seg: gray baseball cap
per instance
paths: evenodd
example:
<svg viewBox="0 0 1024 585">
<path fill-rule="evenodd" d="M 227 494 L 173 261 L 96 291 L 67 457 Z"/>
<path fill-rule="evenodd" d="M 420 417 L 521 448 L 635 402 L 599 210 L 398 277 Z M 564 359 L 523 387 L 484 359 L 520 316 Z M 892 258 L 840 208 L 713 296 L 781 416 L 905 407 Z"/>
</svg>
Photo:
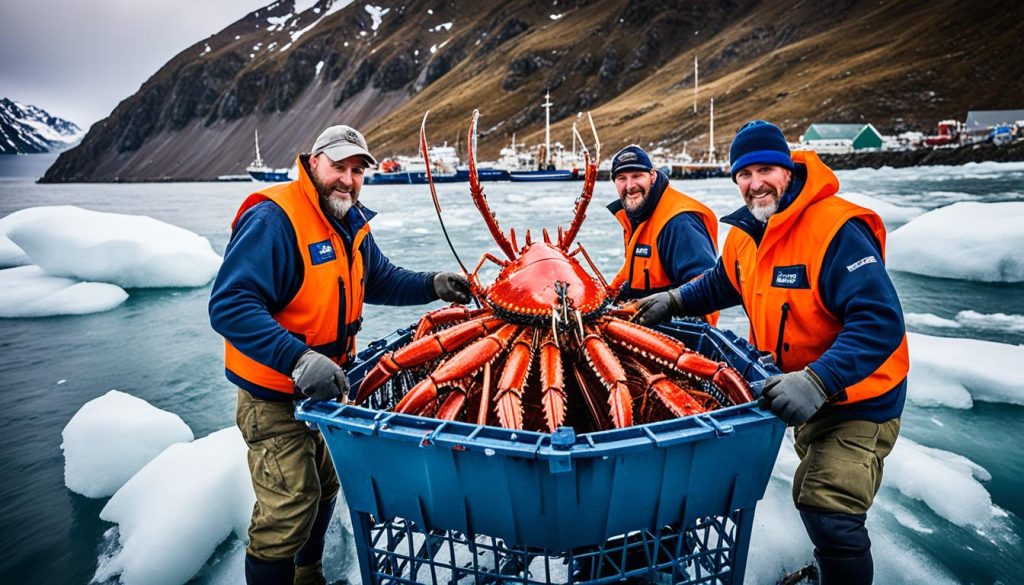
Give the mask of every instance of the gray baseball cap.
<svg viewBox="0 0 1024 585">
<path fill-rule="evenodd" d="M 311 150 L 311 155 L 316 155 L 322 153 L 326 154 L 332 161 L 339 161 L 352 156 L 362 156 L 371 167 L 377 165 L 376 159 L 370 154 L 364 137 L 360 132 L 347 125 L 337 125 L 329 127 L 323 131 L 315 141 Z"/>
</svg>

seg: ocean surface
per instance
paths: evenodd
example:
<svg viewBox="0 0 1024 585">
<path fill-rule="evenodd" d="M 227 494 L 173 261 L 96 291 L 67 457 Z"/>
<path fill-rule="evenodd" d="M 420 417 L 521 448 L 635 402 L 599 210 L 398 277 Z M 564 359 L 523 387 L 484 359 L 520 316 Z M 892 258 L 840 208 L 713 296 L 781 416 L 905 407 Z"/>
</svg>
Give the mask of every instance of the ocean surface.
<svg viewBox="0 0 1024 585">
<path fill-rule="evenodd" d="M 0 418 L 6 443 L 0 453 L 0 524 L 2 531 L 1 583 L 88 583 L 94 575 L 109 524 L 97 518 L 107 499 L 94 500 L 73 493 L 64 486 L 61 430 L 83 404 L 116 388 L 181 416 L 198 438 L 233 424 L 235 391 L 223 376 L 221 339 L 207 325 L 208 287 L 188 289 L 131 289 L 126 303 L 108 312 L 79 316 L 0 320 Z M 904 497 L 900 505 L 928 528 L 885 522 L 895 540 L 962 584 L 1020 583 L 1024 574 L 1024 406 L 979 402 L 967 410 L 907 404 L 901 435 L 921 444 L 965 456 L 992 474 L 983 484 L 995 505 L 1007 514 L 1002 523 L 1011 534 L 991 534 L 982 529 L 949 523 L 918 501 Z M 229 225 L 242 198 L 258 185 L 243 183 L 187 183 L 38 185 L 34 181 L 54 159 L 54 155 L 0 156 L 0 217 L 27 207 L 68 204 L 96 210 L 149 216 L 205 236 L 221 254 L 229 237 Z M 1024 201 L 1024 165 L 983 163 L 964 166 L 841 171 L 842 192 L 868 195 L 892 204 L 932 209 L 958 201 Z M 426 186 L 365 187 L 360 200 L 380 214 L 370 225 L 381 248 L 395 263 L 415 270 L 458 270 L 440 230 Z M 1024 315 L 1024 285 L 979 283 L 892 273 L 906 313 L 928 313 L 949 319 L 965 309 L 984 314 Z M 514 227 L 521 243 L 527 227 L 539 238 L 539 229 L 568 223 L 581 183 L 512 184 L 486 183 L 485 190 L 503 228 Z M 438 185 L 447 229 L 465 265 L 472 267 L 483 252 L 496 250 L 464 184 Z M 601 181 L 579 238 L 608 280 L 622 259 L 621 229 L 603 206 L 615 197 L 611 183 Z M 427 308 L 368 307 L 360 345 L 412 322 Z M 706 201 L 720 216 L 736 208 L 741 202 L 730 180 L 673 182 L 679 188 Z M 965 326 L 958 329 L 911 328 L 932 335 L 968 337 L 1012 344 L 1024 344 L 1024 330 Z M 726 311 L 720 325 L 746 335 L 746 320 L 738 309 Z"/>
</svg>

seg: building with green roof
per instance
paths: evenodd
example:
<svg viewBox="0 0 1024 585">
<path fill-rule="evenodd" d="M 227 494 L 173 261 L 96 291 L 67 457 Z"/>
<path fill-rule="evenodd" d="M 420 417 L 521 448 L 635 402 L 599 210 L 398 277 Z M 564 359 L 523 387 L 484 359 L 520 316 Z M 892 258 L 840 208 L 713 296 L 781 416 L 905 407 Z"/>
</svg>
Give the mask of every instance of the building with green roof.
<svg viewBox="0 0 1024 585">
<path fill-rule="evenodd" d="M 818 152 L 831 153 L 843 153 L 868 149 L 880 149 L 883 145 L 883 137 L 872 124 L 844 124 L 816 123 L 810 125 L 801 138 L 801 143 L 806 147 Z"/>
</svg>

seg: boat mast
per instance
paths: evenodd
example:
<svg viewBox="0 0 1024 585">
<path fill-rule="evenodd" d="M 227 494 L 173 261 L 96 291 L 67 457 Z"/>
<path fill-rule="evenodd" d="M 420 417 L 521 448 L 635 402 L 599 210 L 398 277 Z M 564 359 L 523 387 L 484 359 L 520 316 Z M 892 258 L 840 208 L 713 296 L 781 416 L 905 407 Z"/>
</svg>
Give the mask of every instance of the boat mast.
<svg viewBox="0 0 1024 585">
<path fill-rule="evenodd" d="M 709 162 L 715 163 L 714 127 L 714 101 L 711 97 L 710 104 L 710 120 L 709 143 L 710 141 L 709 150 Z"/>
<path fill-rule="evenodd" d="M 695 115 L 698 110 L 698 59 L 696 53 L 694 56 L 694 96 L 693 109 Z"/>
<path fill-rule="evenodd" d="M 553 105 L 550 101 L 550 95 L 549 91 L 546 91 L 545 100 L 544 104 L 546 121 L 545 130 L 545 155 L 544 168 L 546 171 L 550 163 L 550 107 Z"/>
<path fill-rule="evenodd" d="M 253 164 L 256 166 L 263 166 L 263 162 L 261 157 L 258 140 L 258 130 L 255 130 L 255 147 L 256 159 Z"/>
</svg>

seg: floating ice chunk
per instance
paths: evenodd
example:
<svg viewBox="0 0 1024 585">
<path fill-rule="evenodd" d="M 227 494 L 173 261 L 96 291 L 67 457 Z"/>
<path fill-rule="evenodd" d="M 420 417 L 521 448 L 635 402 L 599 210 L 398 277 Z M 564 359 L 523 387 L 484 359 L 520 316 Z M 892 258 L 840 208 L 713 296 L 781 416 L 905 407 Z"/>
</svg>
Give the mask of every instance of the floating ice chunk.
<svg viewBox="0 0 1024 585">
<path fill-rule="evenodd" d="M 121 287 L 112 284 L 92 282 L 80 282 L 67 278 L 48 275 L 37 266 L 20 266 L 0 270 L 0 318 L 25 317 L 40 317 L 60 315 L 75 315 L 107 311 L 120 305 L 129 297 Z"/>
<path fill-rule="evenodd" d="M 907 313 L 904 315 L 905 323 L 908 327 L 958 328 L 962 325 L 955 320 L 946 319 L 930 313 L 918 314 L 920 313 Z"/>
<path fill-rule="evenodd" d="M 35 207 L 32 214 L 8 230 L 8 237 L 25 252 L 32 261 L 51 275 L 117 284 L 123 287 L 191 287 L 204 285 L 214 277 L 221 261 L 206 238 L 184 229 L 147 217 L 92 211 L 72 206 Z"/>
<path fill-rule="evenodd" d="M 923 446 L 905 437 L 901 437 L 887 459 L 883 483 L 895 488 L 908 497 L 922 501 L 938 515 L 959 526 L 982 527 L 1001 514 L 999 509 L 993 505 L 990 494 L 980 482 L 990 480 L 991 476 L 986 470 L 967 458 L 950 452 Z"/>
<path fill-rule="evenodd" d="M 887 229 L 891 231 L 894 227 L 902 225 L 921 215 L 924 210 L 919 207 L 895 205 L 867 195 L 852 193 L 842 193 L 842 198 L 863 207 L 870 209 L 878 214 L 882 219 Z"/>
<path fill-rule="evenodd" d="M 137 472 L 171 444 L 193 441 L 192 431 L 177 415 L 154 407 L 144 400 L 116 390 L 111 391 L 84 404 L 66 425 L 62 433 L 62 448 L 65 461 L 65 484 L 70 490 L 88 497 L 95 498 L 111 496 Z"/>
<path fill-rule="evenodd" d="M 975 400 L 990 402 L 1003 402 L 1024 405 L 1024 346 L 1020 346 L 973 339 L 938 337 L 915 333 L 908 333 L 911 363 L 908 381 L 908 398 L 918 405 L 937 405 L 963 409 L 970 408 Z"/>
<path fill-rule="evenodd" d="M 1024 332 L 1024 316 L 1020 315 L 1010 315 L 1002 313 L 984 314 L 969 310 L 959 312 L 956 316 L 956 321 L 964 326 L 982 329 L 991 329 L 1012 332 Z"/>
<path fill-rule="evenodd" d="M 22 249 L 7 237 L 8 231 L 28 220 L 45 214 L 49 208 L 45 207 L 36 207 L 23 209 L 12 213 L 0 219 L 0 268 L 28 265 L 33 263 Z"/>
<path fill-rule="evenodd" d="M 126 585 L 180 585 L 196 575 L 219 544 L 234 533 L 240 538 L 244 537 L 255 499 L 246 461 L 246 446 L 237 427 L 230 427 L 189 443 L 181 443 L 170 446 L 132 477 L 110 500 L 100 513 L 101 519 L 118 524 L 117 539 L 119 546 L 108 555 L 101 557 L 94 581 L 104 582 L 120 575 L 120 581 Z"/>
<path fill-rule="evenodd" d="M 973 202 L 959 202 L 929 212 L 892 232 L 888 238 L 887 266 L 891 269 L 931 276 L 990 282 L 1024 282 L 1024 222 L 1019 218 L 1024 217 L 1024 202 L 977 203 Z"/>
</svg>

